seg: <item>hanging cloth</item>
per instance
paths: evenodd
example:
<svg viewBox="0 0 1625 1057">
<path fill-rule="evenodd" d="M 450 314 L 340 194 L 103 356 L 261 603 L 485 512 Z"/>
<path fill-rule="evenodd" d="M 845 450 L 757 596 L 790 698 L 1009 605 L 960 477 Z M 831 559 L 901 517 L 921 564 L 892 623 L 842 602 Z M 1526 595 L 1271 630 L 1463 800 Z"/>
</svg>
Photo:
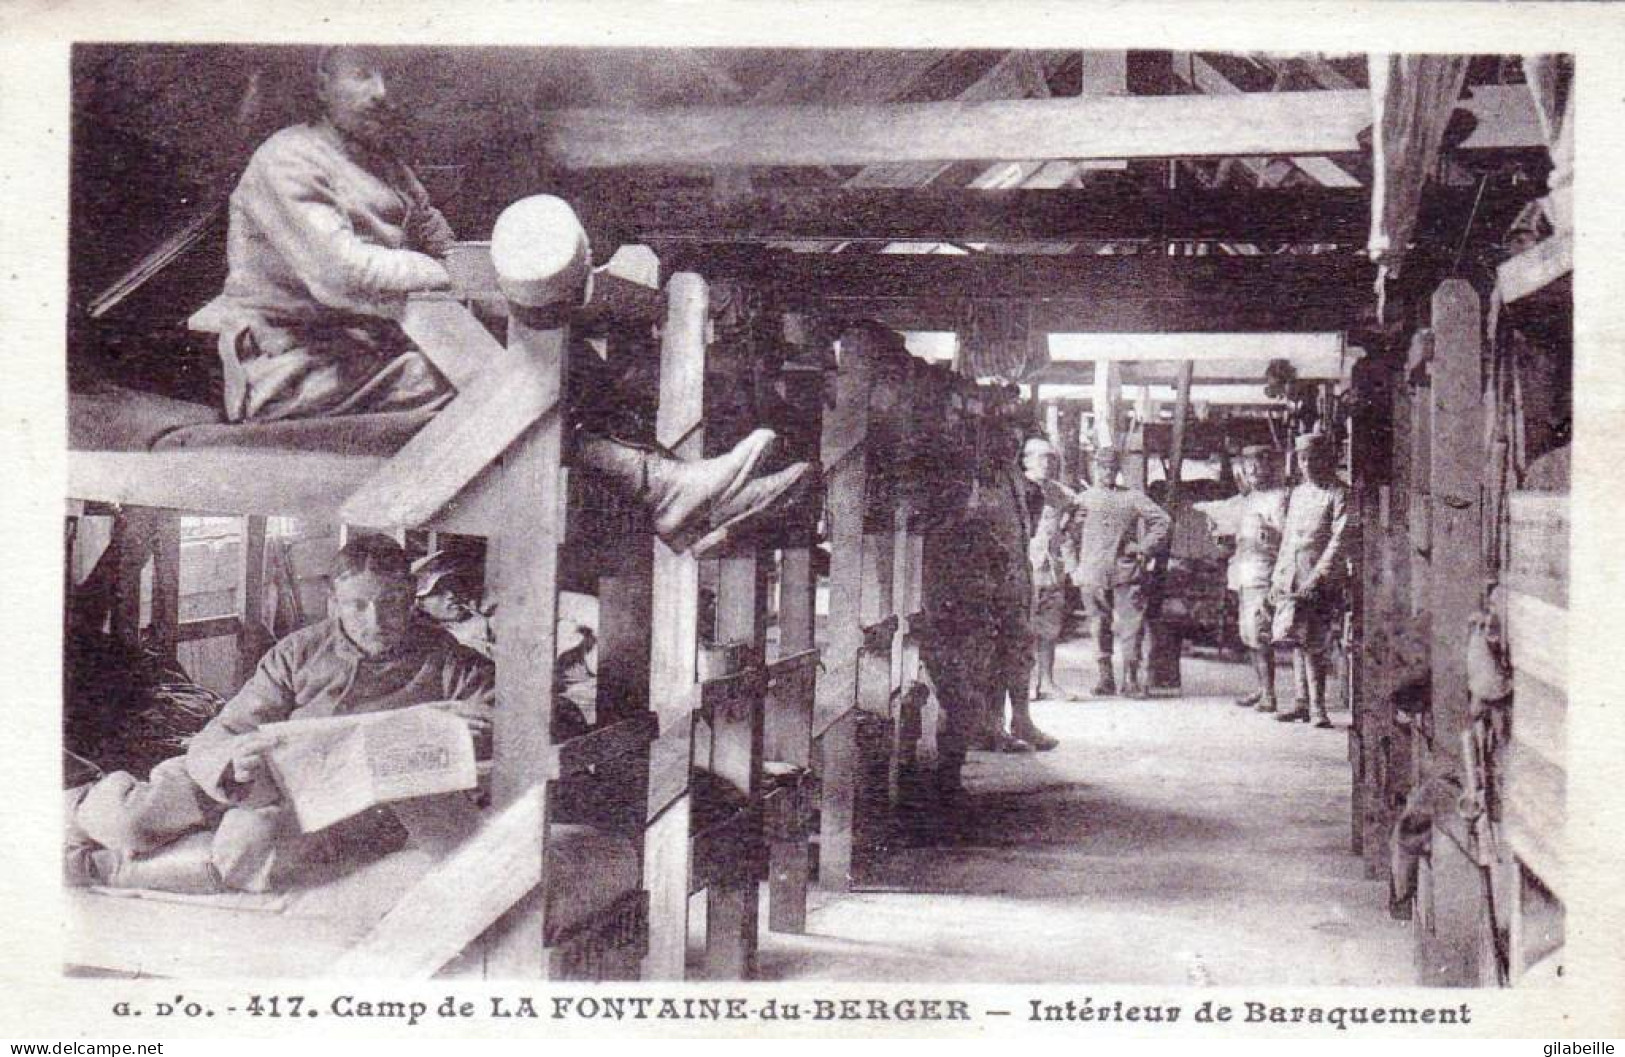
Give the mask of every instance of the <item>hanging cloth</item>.
<svg viewBox="0 0 1625 1057">
<path fill-rule="evenodd" d="M 1368 58 L 1373 112 L 1373 166 L 1372 221 L 1367 253 L 1379 267 L 1377 286 L 1379 319 L 1385 308 L 1384 288 L 1387 278 L 1398 276 L 1402 260 L 1414 232 L 1424 186 L 1435 165 L 1445 131 L 1460 94 L 1468 66 L 1467 56 L 1372 55 Z"/>
</svg>

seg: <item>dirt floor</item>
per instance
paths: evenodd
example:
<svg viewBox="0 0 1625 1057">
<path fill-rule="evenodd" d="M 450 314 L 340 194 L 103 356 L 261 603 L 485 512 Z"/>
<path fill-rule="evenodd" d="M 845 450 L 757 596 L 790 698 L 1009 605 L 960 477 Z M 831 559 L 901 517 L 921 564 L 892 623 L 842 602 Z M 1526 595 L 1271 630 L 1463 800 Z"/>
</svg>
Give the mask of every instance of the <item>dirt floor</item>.
<svg viewBox="0 0 1625 1057">
<path fill-rule="evenodd" d="M 1053 752 L 1024 756 L 973 755 L 965 773 L 969 797 L 952 819 L 933 814 L 897 838 L 857 892 L 816 896 L 807 936 L 764 933 L 759 972 L 764 979 L 863 981 L 1060 982 L 1181 985 L 1407 985 L 1414 980 L 1406 923 L 1388 917 L 1385 883 L 1363 879 L 1360 861 L 1350 852 L 1350 783 L 1345 712 L 1331 731 L 1280 723 L 1230 703 L 1248 679 L 1242 666 L 1188 656 L 1183 663 L 1184 696 L 1145 701 L 1042 702 L 1034 710 L 1037 723 L 1063 743 Z M 1058 678 L 1068 687 L 1086 688 L 1087 641 L 1063 645 Z"/>
</svg>

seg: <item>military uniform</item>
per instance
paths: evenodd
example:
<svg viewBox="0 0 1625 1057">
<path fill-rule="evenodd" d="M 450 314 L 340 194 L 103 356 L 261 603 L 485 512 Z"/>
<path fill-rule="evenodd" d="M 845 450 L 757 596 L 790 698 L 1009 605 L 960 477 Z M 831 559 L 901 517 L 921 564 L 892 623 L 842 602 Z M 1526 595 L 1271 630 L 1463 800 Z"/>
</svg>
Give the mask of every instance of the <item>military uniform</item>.
<svg viewBox="0 0 1625 1057">
<path fill-rule="evenodd" d="M 1324 700 L 1328 653 L 1339 635 L 1347 547 L 1353 524 L 1348 488 L 1328 470 L 1318 475 L 1310 474 L 1290 492 L 1279 553 L 1272 571 L 1270 597 L 1275 608 L 1272 629 L 1275 642 L 1293 645 L 1296 697 L 1293 710 L 1278 717 L 1282 721 L 1314 719 L 1316 726 L 1331 727 Z M 1321 434 L 1301 436 L 1296 443 L 1303 460 L 1326 460 L 1331 457 L 1330 442 Z"/>
<path fill-rule="evenodd" d="M 1084 607 L 1094 631 L 1103 692 L 1112 692 L 1112 652 L 1114 643 L 1122 647 L 1125 691 L 1138 692 L 1141 642 L 1147 610 L 1145 561 L 1165 544 L 1172 524 L 1169 516 L 1143 493 L 1099 482 L 1079 495 L 1076 508 L 1079 525 L 1078 562 L 1071 578 L 1081 591 Z"/>
</svg>

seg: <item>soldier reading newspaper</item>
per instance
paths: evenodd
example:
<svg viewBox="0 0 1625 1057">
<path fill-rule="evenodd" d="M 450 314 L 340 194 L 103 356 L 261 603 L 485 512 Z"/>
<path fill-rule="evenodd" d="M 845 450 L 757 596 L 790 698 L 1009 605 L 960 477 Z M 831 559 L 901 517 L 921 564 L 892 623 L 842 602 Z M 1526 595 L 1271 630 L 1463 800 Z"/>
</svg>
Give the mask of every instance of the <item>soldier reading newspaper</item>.
<svg viewBox="0 0 1625 1057">
<path fill-rule="evenodd" d="M 225 890 L 266 891 L 281 887 L 308 862 L 363 859 L 399 844 L 406 832 L 421 843 L 445 836 L 445 817 L 465 818 L 470 810 L 462 791 L 475 785 L 471 732 L 486 732 L 495 696 L 492 664 L 413 616 L 413 585 L 405 555 L 391 539 L 363 536 L 342 547 L 333 564 L 328 618 L 287 636 L 268 652 L 249 681 L 191 742 L 185 755 L 159 763 L 145 783 L 121 771 L 69 793 L 67 876 L 72 884 L 208 893 Z M 392 809 L 366 810 L 389 801 Z"/>
</svg>

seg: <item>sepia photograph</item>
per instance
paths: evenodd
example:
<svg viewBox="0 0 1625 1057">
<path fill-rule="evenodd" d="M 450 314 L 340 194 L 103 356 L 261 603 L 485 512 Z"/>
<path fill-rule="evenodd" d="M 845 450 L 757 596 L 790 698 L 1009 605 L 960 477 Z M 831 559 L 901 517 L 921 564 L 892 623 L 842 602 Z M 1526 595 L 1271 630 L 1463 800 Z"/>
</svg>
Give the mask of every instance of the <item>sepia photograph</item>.
<svg viewBox="0 0 1625 1057">
<path fill-rule="evenodd" d="M 1235 1032 L 1474 1034 L 1476 995 L 1535 992 L 1527 1009 L 1612 982 L 1575 971 L 1569 940 L 1598 924 L 1572 850 L 1571 646 L 1597 634 L 1570 617 L 1571 516 L 1576 408 L 1576 191 L 1583 48 L 1367 49 L 1138 46 L 887 45 L 697 44 L 394 43 L 364 34 L 266 42 L 112 35 L 66 39 L 60 348 L 34 351 L 63 393 L 65 492 L 45 497 L 60 539 L 36 541 L 60 597 L 32 600 L 60 629 L 59 775 L 27 791 L 61 861 L 54 986 L 103 994 L 240 993 L 257 981 L 372 981 L 408 989 L 562 984 L 552 1017 L 584 1024 L 644 995 L 688 995 L 685 1021 L 727 1020 L 733 994 L 760 1021 L 791 988 L 827 1023 L 1185 1027 L 1217 988 Z M 381 1015 L 311 987 L 311 1018 Z M 1618 1034 L 1614 999 L 1595 1022 Z"/>
</svg>

